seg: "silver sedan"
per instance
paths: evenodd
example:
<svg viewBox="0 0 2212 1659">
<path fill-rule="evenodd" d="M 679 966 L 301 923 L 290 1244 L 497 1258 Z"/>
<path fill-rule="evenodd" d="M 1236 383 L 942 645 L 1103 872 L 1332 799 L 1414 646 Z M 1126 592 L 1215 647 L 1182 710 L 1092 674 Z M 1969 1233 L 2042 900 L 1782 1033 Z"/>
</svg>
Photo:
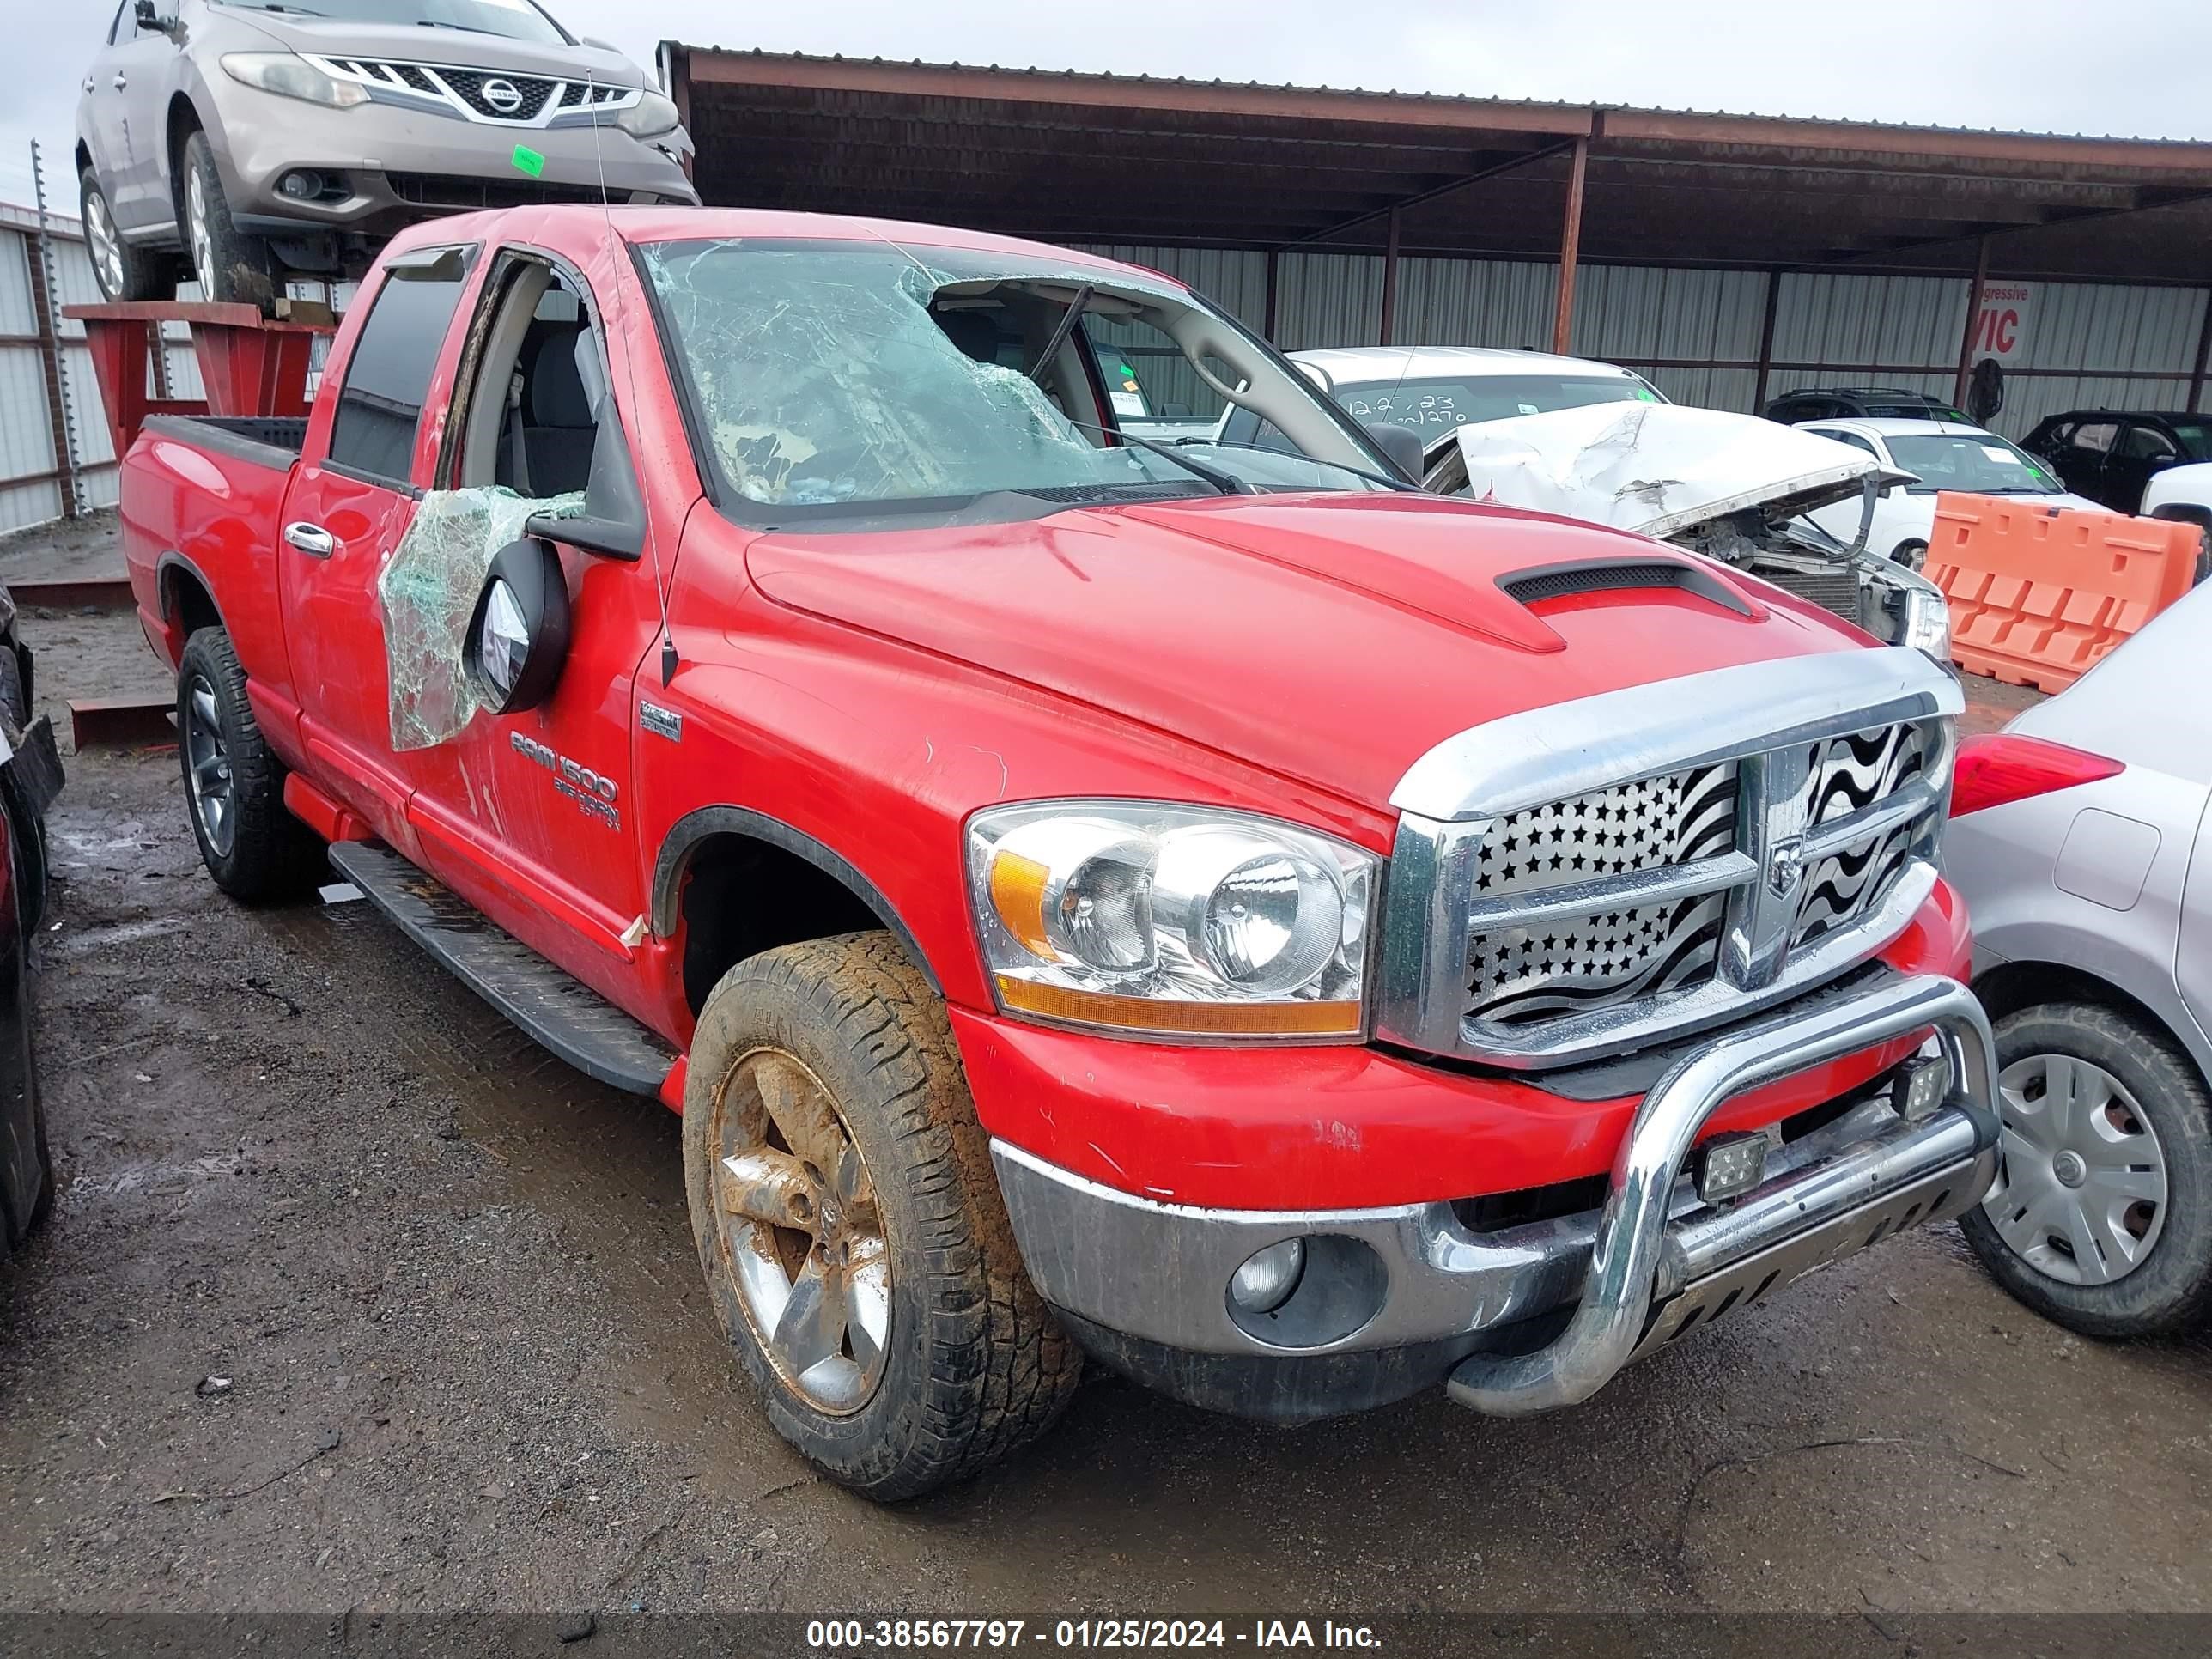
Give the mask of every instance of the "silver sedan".
<svg viewBox="0 0 2212 1659">
<path fill-rule="evenodd" d="M 2120 1338 L 2189 1328 L 2212 1311 L 2212 844 L 2199 836 L 2212 791 L 2212 702 L 2202 691 L 2203 663 L 2212 653 L 2212 589 L 2200 586 L 2063 694 L 2021 714 L 2002 732 L 1962 744 L 1944 862 L 1968 903 L 1974 927 L 1976 986 L 1996 1023 L 2004 1136 L 2001 1174 L 1982 1207 L 1962 1222 L 1969 1241 L 1997 1280 L 2028 1306 L 2083 1334 Z"/>
</svg>

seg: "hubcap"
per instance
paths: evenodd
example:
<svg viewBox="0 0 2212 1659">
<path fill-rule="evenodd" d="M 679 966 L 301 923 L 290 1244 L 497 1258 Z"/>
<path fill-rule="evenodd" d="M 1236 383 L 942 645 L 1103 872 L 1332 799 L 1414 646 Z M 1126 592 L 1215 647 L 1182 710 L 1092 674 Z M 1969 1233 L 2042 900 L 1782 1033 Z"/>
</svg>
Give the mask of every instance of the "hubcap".
<svg viewBox="0 0 2212 1659">
<path fill-rule="evenodd" d="M 203 288 L 203 298 L 214 298 L 214 250 L 204 187 L 198 168 L 186 172 L 186 211 L 194 268 Z"/>
<path fill-rule="evenodd" d="M 120 244 L 103 195 L 95 191 L 88 192 L 84 204 L 86 229 L 96 270 L 104 292 L 111 300 L 122 298 L 124 286 L 123 263 Z"/>
<path fill-rule="evenodd" d="M 234 832 L 234 796 L 231 765 L 221 729 L 219 710 L 212 688 L 204 677 L 194 677 L 185 700 L 184 713 L 185 762 L 187 782 L 198 822 L 209 845 L 219 856 L 228 854 Z"/>
<path fill-rule="evenodd" d="M 1984 1201 L 1984 1210 L 2001 1237 L 2030 1267 L 2055 1279 L 2077 1285 L 2116 1281 L 2141 1265 L 2157 1242 L 2167 1204 L 2167 1170 L 2157 1137 L 2125 1085 L 2102 1067 L 2076 1057 L 2055 1054 L 2027 1056 L 2005 1067 L 1999 1079 L 2003 1152 L 1998 1181 Z"/>
<path fill-rule="evenodd" d="M 713 1105 L 718 1231 L 721 1255 L 750 1328 L 782 1380 L 818 1410 L 848 1415 L 866 1405 L 881 1379 L 889 1332 L 891 1280 L 890 1250 L 866 1164 L 828 1091 L 805 1063 L 783 1049 L 764 1046 L 747 1052 L 723 1079 Z"/>
</svg>

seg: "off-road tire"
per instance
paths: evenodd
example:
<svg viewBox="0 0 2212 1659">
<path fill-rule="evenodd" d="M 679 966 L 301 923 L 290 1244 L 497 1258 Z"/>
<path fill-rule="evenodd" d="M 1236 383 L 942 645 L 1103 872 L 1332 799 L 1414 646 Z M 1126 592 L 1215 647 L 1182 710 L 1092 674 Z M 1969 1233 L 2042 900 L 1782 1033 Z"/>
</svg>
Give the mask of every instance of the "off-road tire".
<svg viewBox="0 0 2212 1659">
<path fill-rule="evenodd" d="M 2136 1338 L 2195 1329 L 2212 1316 L 2212 1097 L 2200 1072 L 2163 1031 L 2096 1004 L 2051 1003 L 2024 1008 L 1999 1021 L 1995 1029 L 1999 1071 L 2029 1054 L 2063 1054 L 2099 1065 L 2124 1085 L 2159 1142 L 2168 1175 L 2166 1211 L 2157 1238 L 2141 1265 L 2106 1284 L 2081 1286 L 2053 1279 L 2027 1263 L 2006 1243 L 1979 1205 L 1960 1218 L 1961 1231 L 1995 1279 L 2024 1305 L 2061 1325 L 2094 1338 Z"/>
<path fill-rule="evenodd" d="M 323 842 L 283 804 L 285 769 L 265 744 L 246 694 L 246 679 L 225 629 L 205 626 L 190 635 L 179 661 L 177 699 L 180 759 L 185 771 L 185 811 L 204 861 L 219 889 L 244 902 L 265 902 L 295 897 L 319 878 L 328 868 Z M 192 801 L 190 747 L 184 740 L 191 686 L 201 678 L 212 688 L 231 770 L 234 825 L 227 853 L 212 845 Z"/>
<path fill-rule="evenodd" d="M 683 1139 L 687 1192 L 696 1240 L 718 1318 L 780 1434 L 832 1479 L 880 1502 L 910 1498 L 977 1472 L 1033 1440 L 1059 1417 L 1080 1378 L 1081 1356 L 1026 1278 L 941 1000 L 890 934 L 869 931 L 775 948 L 735 965 L 716 985 L 702 1010 L 690 1054 Z M 869 1169 L 891 1265 L 890 1322 L 881 1379 L 864 1405 L 848 1416 L 825 1413 L 781 1379 L 751 1328 L 721 1243 L 715 1176 L 716 1107 L 744 1055 L 766 1044 L 786 1050 L 820 1079 Z"/>
<path fill-rule="evenodd" d="M 210 145 L 204 133 L 194 132 L 187 138 L 182 155 L 183 176 L 179 180 L 179 226 L 185 248 L 185 264 L 209 301 L 247 303 L 267 310 L 278 295 L 277 268 L 267 240 L 239 230 L 233 219 Z M 198 246 L 191 207 L 195 183 L 205 204 L 206 246 Z"/>
<path fill-rule="evenodd" d="M 112 205 L 92 169 L 87 168 L 80 176 L 81 222 L 90 228 L 94 212 L 102 213 L 113 240 L 118 272 L 111 289 L 111 274 L 104 266 L 96 245 L 88 240 L 88 256 L 102 299 L 112 301 L 131 301 L 173 299 L 180 262 L 173 254 L 137 246 L 124 240 L 115 224 Z"/>
</svg>

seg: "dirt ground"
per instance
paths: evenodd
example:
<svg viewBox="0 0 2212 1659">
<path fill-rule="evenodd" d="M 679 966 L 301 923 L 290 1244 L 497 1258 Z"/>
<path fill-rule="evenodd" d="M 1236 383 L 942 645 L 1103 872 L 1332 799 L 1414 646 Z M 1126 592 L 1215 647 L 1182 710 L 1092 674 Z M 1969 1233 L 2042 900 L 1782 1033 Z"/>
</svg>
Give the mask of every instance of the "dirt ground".
<svg viewBox="0 0 2212 1659">
<path fill-rule="evenodd" d="M 1948 1227 L 1863 1254 L 1647 1362 L 1582 1409 L 1528 1421 L 1483 1420 L 1433 1396 L 1364 1418 L 1285 1432 L 1206 1417 L 1096 1374 L 1056 1431 L 1024 1458 L 960 1489 L 893 1510 L 872 1507 L 818 1480 L 766 1426 L 713 1325 L 689 1241 L 675 1117 L 544 1057 L 360 903 L 248 911 L 216 895 L 194 855 L 173 750 L 77 755 L 52 825 L 60 876 L 37 983 L 40 1044 L 61 1195 L 44 1234 L 0 1272 L 0 1611 L 790 1610 L 957 1613 L 1821 1610 L 1886 1625 L 1894 1613 L 2212 1611 L 2212 1354 L 2203 1343 L 2101 1347 L 2038 1321 L 1992 1287 Z M 161 690 L 163 679 L 127 616 L 32 617 L 47 706 L 73 696 Z M 112 547 L 81 532 L 74 547 L 0 544 L 0 578 L 112 566 Z"/>
</svg>

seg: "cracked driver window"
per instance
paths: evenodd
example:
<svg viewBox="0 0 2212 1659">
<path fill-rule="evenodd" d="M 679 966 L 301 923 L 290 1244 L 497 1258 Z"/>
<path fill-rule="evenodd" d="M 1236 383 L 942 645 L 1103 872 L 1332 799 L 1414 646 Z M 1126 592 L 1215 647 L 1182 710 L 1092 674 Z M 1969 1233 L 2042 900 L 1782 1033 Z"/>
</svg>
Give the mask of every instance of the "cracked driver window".
<svg viewBox="0 0 2212 1659">
<path fill-rule="evenodd" d="M 1176 459 L 1182 451 L 1121 442 L 1115 427 L 1128 395 L 1094 348 L 1087 328 L 1110 329 L 1119 347 L 1146 342 L 1157 373 L 1194 376 L 1159 354 L 1185 356 L 1174 330 L 1196 340 L 1188 361 L 1224 379 L 1218 350 L 1244 351 L 1232 325 L 1169 285 L 1151 288 L 1135 276 L 1013 263 L 1001 256 L 878 242 L 732 239 L 648 245 L 640 251 L 665 329 L 694 397 L 703 446 L 729 496 L 784 512 L 970 501 L 997 494 L 1067 503 L 1217 493 L 1223 467 L 1218 448 L 1193 449 L 1196 467 Z M 1342 459 L 1254 458 L 1245 488 L 1370 488 L 1348 469 L 1377 465 L 1357 439 L 1341 440 Z M 1267 349 L 1252 342 L 1253 361 L 1233 375 L 1263 373 L 1273 396 L 1318 405 L 1296 374 L 1267 368 Z M 1332 447 L 1333 427 L 1316 447 Z"/>
</svg>

